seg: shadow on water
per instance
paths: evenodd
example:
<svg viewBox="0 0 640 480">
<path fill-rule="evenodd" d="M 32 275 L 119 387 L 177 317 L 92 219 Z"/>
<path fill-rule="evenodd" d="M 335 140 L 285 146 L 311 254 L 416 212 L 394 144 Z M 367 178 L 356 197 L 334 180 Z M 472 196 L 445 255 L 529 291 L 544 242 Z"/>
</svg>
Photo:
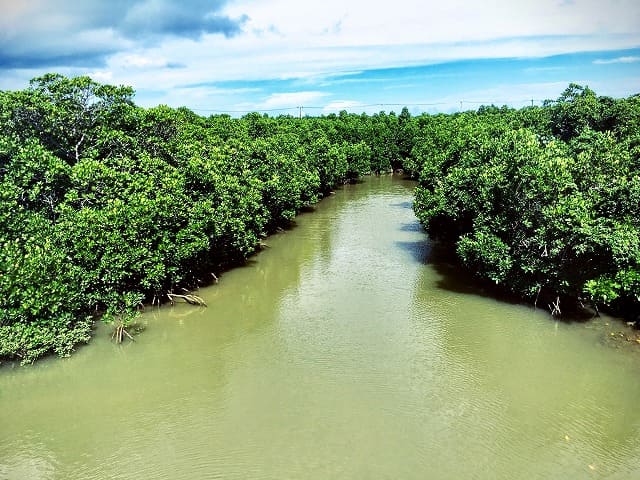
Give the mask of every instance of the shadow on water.
<svg viewBox="0 0 640 480">
<path fill-rule="evenodd" d="M 394 244 L 399 249 L 409 253 L 413 258 L 415 262 L 422 264 L 426 264 L 429 257 L 430 256 L 431 244 L 428 240 L 420 241 L 395 241 Z"/>
<path fill-rule="evenodd" d="M 306 205 L 308 206 L 304 206 L 301 208 L 299 213 L 312 213 L 316 211 L 317 209 L 317 205 Z"/>
<path fill-rule="evenodd" d="M 412 209 L 413 207 L 413 202 L 411 201 L 405 201 L 407 202 L 402 202 L 390 204 L 391 207 L 394 207 L 408 209 Z"/>
<path fill-rule="evenodd" d="M 409 232 L 425 232 L 423 227 L 422 226 L 419 222 L 415 221 L 416 222 L 405 223 L 401 225 L 399 229 L 400 231 Z"/>
<path fill-rule="evenodd" d="M 438 274 L 439 278 L 435 283 L 436 288 L 456 294 L 471 295 L 491 299 L 511 305 L 517 305 L 535 308 L 532 303 L 485 280 L 479 278 L 471 271 L 460 265 L 456 255 L 454 246 L 444 243 L 429 240 L 425 235 L 425 240 L 409 241 L 398 241 L 394 243 L 398 248 L 411 254 L 413 260 L 425 266 L 429 266 Z M 586 322 L 594 318 L 594 313 L 589 309 L 565 301 L 563 314 L 558 317 L 549 316 L 548 318 L 566 323 Z M 422 226 L 417 222 L 402 224 L 400 231 L 415 232 L 423 231 Z M 547 305 L 556 298 L 545 298 L 541 296 L 538 301 L 538 309 L 547 311 Z"/>
<path fill-rule="evenodd" d="M 541 295 L 535 308 L 533 303 L 486 280 L 479 278 L 471 271 L 463 267 L 459 262 L 455 254 L 455 248 L 450 245 L 434 242 L 425 263 L 432 266 L 441 277 L 436 283 L 436 288 L 460 294 L 478 296 L 491 299 L 512 305 L 519 305 L 551 312 L 547 307 L 555 299 L 555 295 Z M 549 319 L 565 323 L 586 322 L 594 318 L 593 311 L 577 303 L 565 300 L 563 304 L 563 314 L 557 317 L 549 315 Z"/>
</svg>

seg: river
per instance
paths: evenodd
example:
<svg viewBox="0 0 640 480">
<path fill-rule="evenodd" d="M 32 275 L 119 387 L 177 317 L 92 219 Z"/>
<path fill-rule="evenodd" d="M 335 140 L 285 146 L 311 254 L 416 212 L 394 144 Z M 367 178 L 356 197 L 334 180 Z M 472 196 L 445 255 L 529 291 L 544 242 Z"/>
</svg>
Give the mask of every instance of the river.
<svg viewBox="0 0 640 480">
<path fill-rule="evenodd" d="M 608 331 L 622 330 L 622 323 L 604 317 L 590 322 L 557 322 L 543 311 L 490 298 L 438 258 L 411 211 L 412 184 L 397 177 L 371 177 L 359 185 L 346 186 L 297 219 L 293 228 L 265 239 L 266 248 L 242 267 L 223 273 L 218 284 L 199 291 L 209 308 L 180 304 L 147 309 L 140 321 L 144 329 L 133 343 L 113 344 L 107 326 L 100 325 L 92 342 L 68 359 L 49 358 L 25 368 L 7 365 L 0 369 L 0 479 L 389 479 L 640 478 L 640 350 L 625 343 L 612 345 L 605 341 Z"/>
</svg>

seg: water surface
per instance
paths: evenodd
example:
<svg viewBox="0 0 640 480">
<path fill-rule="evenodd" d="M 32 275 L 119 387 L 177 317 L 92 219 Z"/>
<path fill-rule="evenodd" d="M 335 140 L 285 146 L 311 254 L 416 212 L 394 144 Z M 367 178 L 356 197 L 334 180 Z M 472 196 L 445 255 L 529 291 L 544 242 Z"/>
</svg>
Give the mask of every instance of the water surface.
<svg viewBox="0 0 640 480">
<path fill-rule="evenodd" d="M 108 327 L 101 326 L 92 343 L 68 359 L 48 359 L 28 368 L 0 368 L 0 479 L 245 479 L 324 478 L 459 479 L 640 478 L 640 353 L 624 344 L 618 350 L 604 341 L 606 330 L 623 328 L 609 319 L 585 323 L 556 323 L 543 311 L 496 301 L 476 289 L 462 276 L 454 277 L 433 251 L 411 210 L 412 184 L 395 177 L 381 177 L 343 188 L 297 219 L 295 228 L 266 239 L 267 248 L 242 267 L 223 274 L 218 284 L 200 291 L 210 307 L 179 306 L 148 309 L 141 319 L 146 328 L 134 343 L 110 344 Z"/>
</svg>

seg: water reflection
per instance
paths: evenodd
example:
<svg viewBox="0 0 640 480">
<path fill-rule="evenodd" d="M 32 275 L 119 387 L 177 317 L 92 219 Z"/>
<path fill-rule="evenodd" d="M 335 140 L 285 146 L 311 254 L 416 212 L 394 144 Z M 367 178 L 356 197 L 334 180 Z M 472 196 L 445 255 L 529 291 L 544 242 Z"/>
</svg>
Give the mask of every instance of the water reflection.
<svg viewBox="0 0 640 480">
<path fill-rule="evenodd" d="M 497 302 L 465 277 L 450 259 L 449 252 L 434 247 L 429 253 L 421 280 L 416 283 L 412 305 L 419 339 L 431 338 L 430 346 L 437 345 L 439 357 L 433 363 L 434 377 L 448 379 L 438 384 L 446 390 L 439 414 L 446 424 L 456 423 L 456 428 L 446 431 L 446 437 L 457 436 L 459 444 L 486 461 L 476 466 L 475 473 L 482 478 L 554 478 L 559 471 L 588 473 L 594 471 L 617 479 L 640 467 L 639 456 L 640 420 L 619 413 L 632 408 L 633 401 L 640 393 L 639 368 L 632 358 L 608 349 L 598 348 L 598 331 L 570 324 L 554 322 L 547 312 L 520 305 Z M 521 465 L 534 458 L 535 462 L 525 468 Z M 454 397 L 456 408 L 446 406 Z"/>
</svg>

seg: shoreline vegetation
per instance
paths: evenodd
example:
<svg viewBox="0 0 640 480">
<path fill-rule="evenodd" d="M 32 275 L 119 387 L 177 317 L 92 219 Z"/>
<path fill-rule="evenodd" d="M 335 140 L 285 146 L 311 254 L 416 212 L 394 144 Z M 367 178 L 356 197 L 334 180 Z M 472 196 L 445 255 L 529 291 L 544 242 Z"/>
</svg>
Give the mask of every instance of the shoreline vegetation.
<svg viewBox="0 0 640 480">
<path fill-rule="evenodd" d="M 333 187 L 364 175 L 401 169 L 418 179 L 414 209 L 430 236 L 451 245 L 462 265 L 500 288 L 558 315 L 580 304 L 605 309 L 634 322 L 640 312 L 640 96 L 618 99 L 600 97 L 586 87 L 571 84 L 557 101 L 518 110 L 492 106 L 462 113 L 411 116 L 408 110 L 371 115 L 341 114 L 318 117 L 269 116 L 252 113 L 236 119 L 226 115 L 200 116 L 185 108 L 136 107 L 132 88 L 99 84 L 86 77 L 67 78 L 53 73 L 33 79 L 26 90 L 0 92 L 0 359 L 17 359 L 26 364 L 47 354 L 70 355 L 76 345 L 88 342 L 97 316 L 114 325 L 114 338 L 123 339 L 142 306 L 175 299 L 198 302 L 199 297 L 188 293 L 204 282 L 212 283 L 220 272 L 240 263 L 259 249 L 261 240 L 329 193 Z"/>
</svg>

